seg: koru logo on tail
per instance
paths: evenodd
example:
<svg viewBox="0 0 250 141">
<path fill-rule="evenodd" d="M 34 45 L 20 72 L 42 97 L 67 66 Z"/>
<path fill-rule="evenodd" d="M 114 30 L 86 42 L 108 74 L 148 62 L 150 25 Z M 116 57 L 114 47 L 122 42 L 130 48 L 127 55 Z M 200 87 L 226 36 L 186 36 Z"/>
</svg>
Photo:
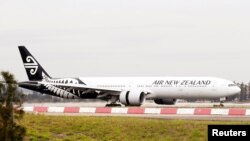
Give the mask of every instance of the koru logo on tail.
<svg viewBox="0 0 250 141">
<path fill-rule="evenodd" d="M 31 56 L 27 56 L 26 59 L 27 63 L 24 63 L 24 65 L 26 69 L 30 69 L 30 73 L 31 75 L 35 75 L 38 69 L 38 65 L 34 58 Z"/>
</svg>

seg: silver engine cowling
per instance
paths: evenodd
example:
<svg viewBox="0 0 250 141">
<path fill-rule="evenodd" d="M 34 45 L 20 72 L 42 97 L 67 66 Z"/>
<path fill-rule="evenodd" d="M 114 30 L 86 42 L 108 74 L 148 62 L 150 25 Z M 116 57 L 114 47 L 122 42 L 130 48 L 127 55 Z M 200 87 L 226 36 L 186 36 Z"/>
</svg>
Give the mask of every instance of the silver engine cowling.
<svg viewBox="0 0 250 141">
<path fill-rule="evenodd" d="M 145 100 L 145 93 L 141 91 L 135 90 L 131 90 L 129 91 L 122 91 L 119 98 L 121 103 L 128 106 L 138 106 L 142 105 Z"/>
</svg>

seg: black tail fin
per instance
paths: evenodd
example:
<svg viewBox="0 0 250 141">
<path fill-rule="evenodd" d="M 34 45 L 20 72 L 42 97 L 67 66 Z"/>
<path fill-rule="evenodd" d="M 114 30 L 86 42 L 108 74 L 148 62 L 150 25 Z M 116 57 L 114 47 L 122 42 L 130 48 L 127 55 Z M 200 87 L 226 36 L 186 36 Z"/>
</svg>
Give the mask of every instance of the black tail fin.
<svg viewBox="0 0 250 141">
<path fill-rule="evenodd" d="M 28 77 L 30 81 L 37 81 L 45 79 L 47 77 L 51 78 L 50 77 L 47 73 L 38 62 L 24 46 L 19 46 L 19 50 L 24 64 L 24 66 L 26 70 Z"/>
</svg>

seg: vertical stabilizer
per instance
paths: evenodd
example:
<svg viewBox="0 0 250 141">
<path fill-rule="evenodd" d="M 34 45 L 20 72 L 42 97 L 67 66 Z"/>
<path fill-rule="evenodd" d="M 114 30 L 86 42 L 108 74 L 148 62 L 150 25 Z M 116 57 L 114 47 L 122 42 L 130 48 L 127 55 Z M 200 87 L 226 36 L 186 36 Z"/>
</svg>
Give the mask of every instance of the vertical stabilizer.
<svg viewBox="0 0 250 141">
<path fill-rule="evenodd" d="M 25 47 L 26 46 L 19 46 L 19 50 L 24 64 L 24 66 L 26 70 L 26 72 L 30 81 L 40 81 L 44 79 L 46 77 L 50 78 L 50 77 L 47 73 L 38 62 Z"/>
</svg>

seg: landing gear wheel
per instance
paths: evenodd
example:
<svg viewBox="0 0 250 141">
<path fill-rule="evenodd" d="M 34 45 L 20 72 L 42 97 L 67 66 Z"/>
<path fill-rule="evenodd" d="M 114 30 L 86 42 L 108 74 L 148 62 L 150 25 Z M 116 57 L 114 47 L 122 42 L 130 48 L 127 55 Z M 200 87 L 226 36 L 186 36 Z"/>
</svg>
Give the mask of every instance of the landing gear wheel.
<svg viewBox="0 0 250 141">
<path fill-rule="evenodd" d="M 106 107 L 121 107 L 123 105 L 119 104 L 114 104 L 116 103 L 112 104 L 113 103 L 109 104 L 106 104 L 105 108 Z"/>
<path fill-rule="evenodd" d="M 220 107 L 224 107 L 224 103 L 223 105 L 224 101 L 220 101 Z"/>
<path fill-rule="evenodd" d="M 224 105 L 222 101 L 220 104 L 220 107 L 224 107 Z"/>
<path fill-rule="evenodd" d="M 224 107 L 223 101 L 221 101 L 219 105 L 214 104 L 216 105 L 213 105 L 213 107 Z"/>
<path fill-rule="evenodd" d="M 226 101 L 227 98 L 225 97 L 221 98 L 220 99 L 220 104 L 218 105 L 214 105 L 214 107 L 224 107 L 224 103 L 223 105 L 224 101 Z"/>
</svg>

